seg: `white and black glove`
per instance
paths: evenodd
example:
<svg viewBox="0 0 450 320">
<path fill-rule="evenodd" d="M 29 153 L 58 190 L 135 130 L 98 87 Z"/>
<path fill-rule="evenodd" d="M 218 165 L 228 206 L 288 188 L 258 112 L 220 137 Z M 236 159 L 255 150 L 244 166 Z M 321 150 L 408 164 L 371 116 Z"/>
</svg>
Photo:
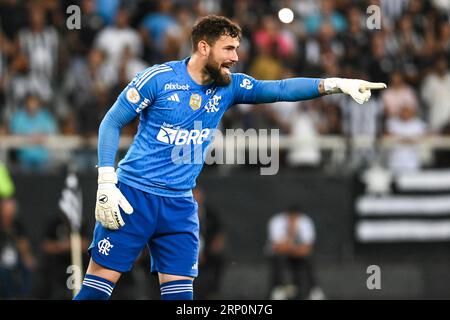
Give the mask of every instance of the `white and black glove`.
<svg viewBox="0 0 450 320">
<path fill-rule="evenodd" d="M 362 104 L 370 100 L 371 94 L 371 90 L 376 90 L 383 89 L 387 88 L 386 84 L 382 83 L 376 83 L 358 79 L 332 78 L 328 78 L 324 80 L 324 89 L 327 94 L 336 93 L 344 93 L 350 95 L 357 103 Z"/>
<path fill-rule="evenodd" d="M 133 209 L 127 200 L 116 186 L 117 181 L 117 176 L 113 167 L 98 167 L 98 186 L 96 202 L 95 215 L 96 220 L 100 222 L 106 229 L 116 230 L 125 225 L 120 213 L 119 206 L 122 208 L 125 213 L 129 214 L 133 213 Z"/>
</svg>

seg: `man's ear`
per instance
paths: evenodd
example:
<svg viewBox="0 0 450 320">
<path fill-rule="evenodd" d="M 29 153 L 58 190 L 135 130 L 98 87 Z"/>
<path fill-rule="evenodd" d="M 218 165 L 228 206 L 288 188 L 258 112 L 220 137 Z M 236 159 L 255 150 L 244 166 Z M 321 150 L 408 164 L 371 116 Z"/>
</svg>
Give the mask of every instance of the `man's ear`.
<svg viewBox="0 0 450 320">
<path fill-rule="evenodd" d="M 200 40 L 197 47 L 199 53 L 203 56 L 205 56 L 205 57 L 209 55 L 210 49 L 211 49 L 209 45 L 205 40 Z"/>
</svg>

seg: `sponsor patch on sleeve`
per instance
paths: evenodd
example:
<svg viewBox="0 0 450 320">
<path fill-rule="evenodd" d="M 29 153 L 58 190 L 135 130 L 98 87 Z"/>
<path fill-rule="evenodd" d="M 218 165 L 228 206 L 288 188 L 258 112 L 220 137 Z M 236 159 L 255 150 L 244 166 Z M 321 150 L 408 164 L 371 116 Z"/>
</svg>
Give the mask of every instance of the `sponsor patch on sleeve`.
<svg viewBox="0 0 450 320">
<path fill-rule="evenodd" d="M 135 104 L 139 102 L 140 101 L 140 97 L 139 93 L 136 88 L 129 88 L 127 92 L 126 93 L 126 97 L 129 102 Z"/>
</svg>

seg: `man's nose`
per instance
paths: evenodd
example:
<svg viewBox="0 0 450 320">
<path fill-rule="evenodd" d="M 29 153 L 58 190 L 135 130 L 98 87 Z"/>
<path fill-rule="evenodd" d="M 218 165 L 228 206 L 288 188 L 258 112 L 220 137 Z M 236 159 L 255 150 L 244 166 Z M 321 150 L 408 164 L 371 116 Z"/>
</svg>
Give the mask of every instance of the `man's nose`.
<svg viewBox="0 0 450 320">
<path fill-rule="evenodd" d="M 231 59 L 233 62 L 238 62 L 239 58 L 237 53 L 238 52 L 234 51 Z"/>
</svg>

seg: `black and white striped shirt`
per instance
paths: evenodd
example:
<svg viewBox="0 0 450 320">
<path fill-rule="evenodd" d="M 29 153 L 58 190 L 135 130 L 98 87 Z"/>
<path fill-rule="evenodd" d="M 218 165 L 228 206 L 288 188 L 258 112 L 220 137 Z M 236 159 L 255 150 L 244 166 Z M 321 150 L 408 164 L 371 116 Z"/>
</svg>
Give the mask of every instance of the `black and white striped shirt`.
<svg viewBox="0 0 450 320">
<path fill-rule="evenodd" d="M 401 17 L 403 14 L 407 9 L 409 5 L 409 0 L 381 0 L 381 6 L 383 14 L 389 19 L 394 21 Z"/>
<path fill-rule="evenodd" d="M 22 52 L 27 56 L 30 67 L 30 72 L 35 73 L 41 76 L 45 76 L 49 79 L 52 79 L 56 72 L 56 68 L 58 61 L 58 54 L 59 38 L 56 29 L 50 26 L 46 26 L 41 32 L 37 33 L 34 32 L 30 29 L 24 29 L 19 32 L 19 41 Z"/>
</svg>

